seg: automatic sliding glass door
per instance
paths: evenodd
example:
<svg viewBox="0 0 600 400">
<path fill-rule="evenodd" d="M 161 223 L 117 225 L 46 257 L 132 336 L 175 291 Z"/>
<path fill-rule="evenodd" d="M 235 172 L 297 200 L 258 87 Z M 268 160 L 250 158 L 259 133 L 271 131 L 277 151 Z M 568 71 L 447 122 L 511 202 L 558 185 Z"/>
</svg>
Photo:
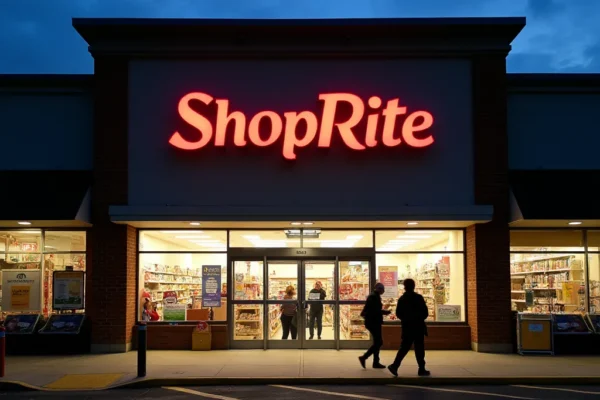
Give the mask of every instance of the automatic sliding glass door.
<svg viewBox="0 0 600 400">
<path fill-rule="evenodd" d="M 302 261 L 303 293 L 304 329 L 302 337 L 302 348 L 328 348 L 332 349 L 336 348 L 336 342 L 338 338 L 337 328 L 338 312 L 336 305 L 336 296 L 337 288 L 336 281 L 337 271 L 335 261 Z"/>
<path fill-rule="evenodd" d="M 300 306 L 298 277 L 300 273 L 299 269 L 301 264 L 295 260 L 290 261 L 267 261 L 267 286 L 268 290 L 267 309 L 267 348 L 300 348 L 302 327 L 302 310 Z"/>
</svg>

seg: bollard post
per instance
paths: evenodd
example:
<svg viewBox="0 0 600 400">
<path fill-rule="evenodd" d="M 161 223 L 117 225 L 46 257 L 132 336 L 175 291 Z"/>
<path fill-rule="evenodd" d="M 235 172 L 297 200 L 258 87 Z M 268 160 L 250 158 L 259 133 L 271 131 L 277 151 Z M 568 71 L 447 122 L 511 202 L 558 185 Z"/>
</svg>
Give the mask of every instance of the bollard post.
<svg viewBox="0 0 600 400">
<path fill-rule="evenodd" d="M 6 343 L 6 330 L 4 326 L 0 327 L 0 378 L 6 377 L 5 376 L 5 365 Z"/>
<path fill-rule="evenodd" d="M 137 377 L 146 377 L 146 362 L 147 340 L 147 325 L 145 321 L 140 321 L 138 325 L 138 347 L 137 351 L 138 365 L 138 370 Z"/>
</svg>

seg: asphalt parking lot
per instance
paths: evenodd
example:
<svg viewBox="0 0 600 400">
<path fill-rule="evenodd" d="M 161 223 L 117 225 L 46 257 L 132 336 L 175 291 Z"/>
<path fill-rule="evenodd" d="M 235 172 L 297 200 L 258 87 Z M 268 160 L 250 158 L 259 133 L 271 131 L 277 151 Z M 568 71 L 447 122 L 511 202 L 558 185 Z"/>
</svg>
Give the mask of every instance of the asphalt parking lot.
<svg viewBox="0 0 600 400">
<path fill-rule="evenodd" d="M 581 399 L 600 398 L 600 386 L 540 386 L 536 385 L 474 386 L 419 386 L 397 385 L 364 386 L 354 385 L 334 386 L 271 385 L 267 386 L 217 386 L 195 387 L 168 387 L 148 389 L 127 389 L 86 392 L 8 392 L 0 393 L 0 398 L 21 399 L 88 399 L 92 400 L 125 399 L 163 399 L 167 400 L 200 399 L 240 400 L 251 399 L 303 400 L 308 398 L 319 399 L 352 399 L 375 400 L 410 399 L 432 399 L 437 400 L 486 398 L 509 399 Z"/>
</svg>

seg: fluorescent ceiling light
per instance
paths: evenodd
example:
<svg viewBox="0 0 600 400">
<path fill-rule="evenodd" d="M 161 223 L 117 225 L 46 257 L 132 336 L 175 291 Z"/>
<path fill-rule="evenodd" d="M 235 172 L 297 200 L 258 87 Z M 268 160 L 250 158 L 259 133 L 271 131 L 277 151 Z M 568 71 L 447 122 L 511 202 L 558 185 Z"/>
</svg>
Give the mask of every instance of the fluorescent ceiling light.
<svg viewBox="0 0 600 400">
<path fill-rule="evenodd" d="M 567 224 L 571 225 L 580 225 L 583 223 L 580 221 L 572 221 Z"/>
<path fill-rule="evenodd" d="M 303 222 L 303 225 L 309 226 L 315 224 L 312 222 Z"/>
<path fill-rule="evenodd" d="M 431 235 L 399 235 L 401 236 L 397 236 L 397 238 L 402 239 L 400 238 L 413 239 L 422 239 L 431 238 Z"/>
<path fill-rule="evenodd" d="M 298 226 L 302 224 L 301 222 L 291 222 L 291 225 L 296 226 Z"/>
<path fill-rule="evenodd" d="M 198 222 L 190 222 L 189 224 L 193 226 L 199 226 L 202 225 Z"/>
<path fill-rule="evenodd" d="M 201 234 L 205 232 L 198 230 L 188 229 L 190 230 L 162 230 L 159 232 L 166 234 Z"/>
<path fill-rule="evenodd" d="M 25 225 L 27 226 L 32 224 L 31 222 L 25 221 L 21 221 L 17 223 L 20 225 Z"/>
<path fill-rule="evenodd" d="M 181 236 L 176 236 L 177 239 L 208 239 L 212 237 L 208 235 L 183 235 Z"/>
<path fill-rule="evenodd" d="M 418 222 L 408 222 L 407 225 L 418 225 Z"/>
<path fill-rule="evenodd" d="M 405 233 L 408 234 L 439 234 L 444 232 L 445 231 L 433 230 L 406 230 Z"/>
</svg>

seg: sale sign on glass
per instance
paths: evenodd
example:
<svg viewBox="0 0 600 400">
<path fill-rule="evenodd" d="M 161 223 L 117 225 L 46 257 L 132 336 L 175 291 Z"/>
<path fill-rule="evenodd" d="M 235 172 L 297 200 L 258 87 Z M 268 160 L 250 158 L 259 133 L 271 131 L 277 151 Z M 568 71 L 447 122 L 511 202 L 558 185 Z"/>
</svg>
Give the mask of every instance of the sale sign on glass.
<svg viewBox="0 0 600 400">
<path fill-rule="evenodd" d="M 398 298 L 398 266 L 384 266 L 379 268 L 379 282 L 383 284 L 385 288 L 385 293 L 381 296 L 384 298 Z"/>
<path fill-rule="evenodd" d="M 202 266 L 202 307 L 221 307 L 221 266 Z"/>
</svg>

